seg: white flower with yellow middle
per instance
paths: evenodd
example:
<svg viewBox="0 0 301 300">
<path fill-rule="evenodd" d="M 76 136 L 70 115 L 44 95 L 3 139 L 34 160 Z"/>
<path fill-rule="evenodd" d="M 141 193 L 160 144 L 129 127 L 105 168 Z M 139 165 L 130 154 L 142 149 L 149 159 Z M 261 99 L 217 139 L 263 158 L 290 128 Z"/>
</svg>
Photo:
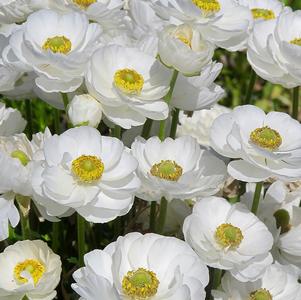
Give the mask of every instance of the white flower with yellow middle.
<svg viewBox="0 0 301 300">
<path fill-rule="evenodd" d="M 132 126 L 138 126 L 143 124 L 147 118 L 155 120 L 162 120 L 167 118 L 169 111 L 168 106 L 162 98 L 169 92 L 170 71 L 161 64 L 156 58 L 141 51 L 135 48 L 129 48 L 115 45 L 111 45 L 98 49 L 91 58 L 86 76 L 86 83 L 89 94 L 101 103 L 104 115 L 112 122 L 124 128 L 128 129 Z"/>
<path fill-rule="evenodd" d="M 55 288 L 56 288 L 60 280 L 61 270 L 61 261 L 59 256 L 53 253 L 46 243 L 40 240 L 31 241 L 27 240 L 25 241 L 20 241 L 6 248 L 0 255 L 0 263 L 2 276 L 0 276 L 0 299 L 21 300 L 19 299 L 42 300 L 50 300 L 55 298 L 56 294 Z"/>
</svg>

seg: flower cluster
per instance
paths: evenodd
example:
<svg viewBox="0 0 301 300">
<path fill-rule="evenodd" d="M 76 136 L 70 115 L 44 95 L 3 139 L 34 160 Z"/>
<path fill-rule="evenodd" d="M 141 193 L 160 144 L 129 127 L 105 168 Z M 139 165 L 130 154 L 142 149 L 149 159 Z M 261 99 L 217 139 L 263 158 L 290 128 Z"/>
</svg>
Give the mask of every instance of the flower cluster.
<svg viewBox="0 0 301 300">
<path fill-rule="evenodd" d="M 298 119 L 301 78 L 301 11 L 295 11 L 276 0 L 6 0 L 0 5 L 0 157 L 0 249 L 4 245 L 0 258 L 0 300 L 42 300 L 78 298 L 89 300 L 301 300 L 301 125 Z M 257 75 L 271 83 L 293 89 L 293 114 L 252 105 L 251 96 Z M 250 83 L 245 98 L 230 103 L 222 100 L 228 90 L 223 65 L 236 66 L 226 57 L 239 51 L 238 57 L 251 65 Z M 234 196 L 226 191 L 235 190 Z"/>
</svg>

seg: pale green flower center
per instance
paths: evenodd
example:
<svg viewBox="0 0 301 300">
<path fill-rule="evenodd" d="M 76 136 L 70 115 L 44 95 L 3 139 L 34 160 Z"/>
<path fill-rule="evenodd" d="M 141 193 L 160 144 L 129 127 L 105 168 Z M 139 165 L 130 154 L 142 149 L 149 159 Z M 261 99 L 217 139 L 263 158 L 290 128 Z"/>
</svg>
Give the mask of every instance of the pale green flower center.
<svg viewBox="0 0 301 300">
<path fill-rule="evenodd" d="M 282 143 L 282 138 L 280 134 L 275 130 L 267 126 L 259 128 L 258 128 L 252 131 L 250 135 L 250 138 L 253 143 L 260 147 L 270 150 L 277 150 L 280 146 Z"/>
<path fill-rule="evenodd" d="M 162 160 L 160 163 L 153 165 L 150 171 L 151 175 L 167 180 L 172 181 L 178 181 L 178 180 L 182 175 L 183 171 L 182 167 L 175 162 L 176 161 L 168 160 Z"/>
<path fill-rule="evenodd" d="M 281 228 L 281 234 L 288 232 L 291 228 L 290 220 L 290 216 L 288 211 L 284 209 L 278 209 L 274 214 L 274 218 L 275 216 L 277 228 Z"/>
<path fill-rule="evenodd" d="M 19 160 L 23 166 L 26 166 L 29 162 L 30 160 L 28 156 L 23 151 L 19 150 L 16 150 L 11 153 L 11 157 Z"/>
<path fill-rule="evenodd" d="M 275 19 L 275 15 L 273 11 L 271 10 L 258 8 L 254 8 L 252 9 L 251 10 L 252 14 L 254 19 L 261 19 L 268 20 Z"/>
<path fill-rule="evenodd" d="M 84 9 L 86 9 L 92 4 L 97 2 L 97 0 L 73 0 L 74 3 Z"/>
<path fill-rule="evenodd" d="M 57 53 L 66 54 L 70 52 L 72 47 L 72 44 L 70 40 L 64 36 L 54 36 L 56 37 L 49 38 L 47 39 L 42 47 L 45 50 L 50 50 L 54 53 Z"/>
<path fill-rule="evenodd" d="M 192 0 L 193 3 L 199 8 L 203 11 L 207 13 L 215 13 L 221 10 L 221 6 L 218 0 Z"/>
<path fill-rule="evenodd" d="M 301 46 L 301 38 L 296 38 L 292 40 L 289 42 L 294 45 Z"/>
<path fill-rule="evenodd" d="M 231 224 L 226 223 L 219 226 L 218 226 L 215 232 L 215 237 L 217 242 L 224 248 L 228 248 L 235 249 L 239 246 L 243 239 L 243 235 L 240 229 L 241 228 L 236 227 Z"/>
<path fill-rule="evenodd" d="M 264 289 L 260 289 L 256 291 L 255 291 L 250 294 L 250 296 L 249 300 L 271 300 L 273 299 L 272 296 L 268 290 Z"/>
<path fill-rule="evenodd" d="M 130 69 L 123 69 L 116 71 L 116 72 L 114 76 L 114 83 L 117 88 L 125 93 L 130 94 L 140 94 L 144 85 L 144 77 L 134 70 Z"/>
<path fill-rule="evenodd" d="M 101 178 L 104 171 L 104 165 L 102 161 L 102 160 L 95 156 L 91 156 L 83 155 L 72 161 L 72 171 L 75 176 L 79 179 L 79 181 L 86 183 L 90 183 L 98 180 Z"/>
<path fill-rule="evenodd" d="M 37 285 L 39 281 L 42 277 L 45 272 L 45 267 L 42 263 L 37 260 L 33 259 L 28 259 L 18 264 L 17 264 L 14 269 L 14 276 L 16 280 L 20 283 L 24 284 L 28 282 L 28 279 L 23 277 L 21 274 L 25 271 L 27 271 L 31 276 L 35 285 Z"/>
<path fill-rule="evenodd" d="M 130 271 L 123 277 L 122 284 L 123 292 L 133 300 L 148 299 L 156 295 L 159 285 L 159 281 L 155 273 L 151 271 L 147 270 L 143 268 L 140 268 L 135 271 Z"/>
</svg>

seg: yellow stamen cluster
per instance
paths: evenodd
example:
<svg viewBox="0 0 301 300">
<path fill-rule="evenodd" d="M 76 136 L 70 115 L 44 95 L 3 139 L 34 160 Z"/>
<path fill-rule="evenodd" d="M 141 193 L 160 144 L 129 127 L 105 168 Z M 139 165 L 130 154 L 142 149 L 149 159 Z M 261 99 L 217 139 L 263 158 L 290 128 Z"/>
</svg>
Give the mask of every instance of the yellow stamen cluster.
<svg viewBox="0 0 301 300">
<path fill-rule="evenodd" d="M 178 181 L 178 179 L 182 176 L 183 172 L 183 168 L 174 161 L 170 160 L 162 160 L 160 163 L 153 165 L 150 171 L 151 175 L 167 180 L 172 181 Z"/>
<path fill-rule="evenodd" d="M 241 228 L 236 227 L 231 224 L 226 223 L 219 226 L 218 226 L 215 232 L 215 238 L 219 245 L 220 245 L 224 248 L 236 249 L 239 246 L 243 239 L 243 235 L 240 229 Z"/>
<path fill-rule="evenodd" d="M 267 126 L 259 128 L 258 128 L 252 131 L 250 135 L 250 139 L 254 144 L 258 146 L 272 151 L 278 149 L 282 143 L 282 138 L 280 134 L 275 130 Z"/>
<path fill-rule="evenodd" d="M 114 76 L 114 83 L 117 88 L 123 92 L 128 94 L 132 94 L 135 95 L 140 94 L 144 85 L 144 77 L 134 70 L 130 69 L 117 70 Z"/>
<path fill-rule="evenodd" d="M 160 281 L 157 278 L 155 273 L 151 271 L 147 270 L 143 268 L 140 268 L 135 271 L 129 271 L 124 277 L 122 283 L 122 287 L 124 294 L 128 296 L 129 298 L 134 300 L 147 299 L 156 295 Z"/>
<path fill-rule="evenodd" d="M 185 44 L 189 47 L 191 48 L 191 41 L 184 36 L 179 36 L 181 35 L 177 36 L 176 38 Z"/>
<path fill-rule="evenodd" d="M 101 178 L 104 171 L 104 165 L 102 161 L 98 157 L 94 156 L 91 156 L 83 155 L 72 161 L 72 171 L 74 175 L 78 178 L 80 182 L 86 183 L 90 183 L 98 180 Z"/>
<path fill-rule="evenodd" d="M 249 299 L 250 300 L 272 300 L 273 298 L 269 291 L 268 290 L 263 288 L 264 289 L 260 289 L 251 293 Z"/>
<path fill-rule="evenodd" d="M 84 9 L 86 9 L 92 4 L 97 2 L 97 0 L 73 0 L 74 3 Z"/>
<path fill-rule="evenodd" d="M 217 0 L 192 0 L 193 3 L 203 11 L 207 13 L 215 13 L 219 11 L 220 11 L 221 7 L 219 1 Z"/>
<path fill-rule="evenodd" d="M 259 19 L 268 20 L 275 19 L 276 17 L 273 11 L 271 10 L 258 8 L 254 8 L 252 9 L 251 10 L 252 14 L 254 19 Z"/>
<path fill-rule="evenodd" d="M 11 157 L 19 160 L 23 166 L 26 166 L 29 162 L 30 160 L 28 156 L 23 151 L 19 150 L 16 150 L 11 153 Z"/>
<path fill-rule="evenodd" d="M 296 38 L 292 40 L 289 42 L 294 45 L 301 46 L 301 38 Z"/>
<path fill-rule="evenodd" d="M 22 276 L 21 273 L 27 271 L 33 279 L 34 285 L 37 285 L 39 281 L 42 277 L 45 272 L 45 267 L 42 263 L 37 260 L 33 259 L 29 259 L 17 264 L 14 269 L 14 276 L 15 278 L 18 282 L 23 284 L 28 282 L 28 279 Z"/>
<path fill-rule="evenodd" d="M 54 36 L 56 37 L 48 38 L 42 46 L 43 50 L 50 50 L 54 53 L 57 53 L 66 54 L 70 52 L 72 48 L 72 44 L 70 40 L 64 36 Z"/>
</svg>

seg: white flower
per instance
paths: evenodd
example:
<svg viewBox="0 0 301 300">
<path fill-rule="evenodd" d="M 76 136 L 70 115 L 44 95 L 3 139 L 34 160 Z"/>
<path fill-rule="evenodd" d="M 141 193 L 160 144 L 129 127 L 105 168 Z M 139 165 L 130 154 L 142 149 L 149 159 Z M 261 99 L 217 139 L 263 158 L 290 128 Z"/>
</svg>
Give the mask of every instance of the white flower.
<svg viewBox="0 0 301 300">
<path fill-rule="evenodd" d="M 212 62 L 203 67 L 199 76 L 186 77 L 179 73 L 176 83 L 172 97 L 171 105 L 181 110 L 194 111 L 209 108 L 220 100 L 225 95 L 225 91 L 220 86 L 215 84 L 214 81 L 221 71 L 222 67 L 221 63 Z"/>
<path fill-rule="evenodd" d="M 9 235 L 9 222 L 12 227 L 16 227 L 19 222 L 20 218 L 19 213 L 15 205 L 14 204 L 15 194 L 13 193 L 5 193 L 7 194 L 0 195 L 0 241 L 5 240 Z"/>
<path fill-rule="evenodd" d="M 264 272 L 267 266 L 272 263 L 272 257 L 270 253 L 273 243 L 273 236 L 262 222 L 243 205 L 239 203 L 232 205 L 223 198 L 213 197 L 208 197 L 201 200 L 194 205 L 193 213 L 184 220 L 183 230 L 185 239 L 192 247 L 206 264 L 212 267 L 227 270 L 237 279 L 244 282 L 257 280 Z"/>
<path fill-rule="evenodd" d="M 153 57 L 137 49 L 114 45 L 101 48 L 95 52 L 91 59 L 86 76 L 86 83 L 89 94 L 98 100 L 102 106 L 103 112 L 108 119 L 116 124 L 128 129 L 132 126 L 136 126 L 141 125 L 149 118 L 156 120 L 166 119 L 168 115 L 168 106 L 162 99 L 167 93 L 169 89 L 170 72 Z"/>
<path fill-rule="evenodd" d="M 301 29 L 300 24 L 301 16 L 301 12 L 299 11 L 292 12 L 290 8 L 286 8 L 277 19 L 259 23 L 254 26 L 254 30 L 249 39 L 247 56 L 249 62 L 256 73 L 263 78 L 273 83 L 280 84 L 288 88 L 299 86 L 301 83 L 301 65 L 299 61 L 299 58 L 301 54 Z"/>
<path fill-rule="evenodd" d="M 202 68 L 206 65 L 211 62 L 214 52 L 214 46 L 202 37 L 201 33 L 194 27 L 188 24 L 183 24 L 178 26 L 171 25 L 166 27 L 160 34 L 158 48 L 158 52 L 160 59 L 166 66 L 171 67 L 184 74 L 189 76 L 199 74 Z"/>
<path fill-rule="evenodd" d="M 27 122 L 24 120 L 21 114 L 18 110 L 11 108 L 6 108 L 4 103 L 0 103 L 0 136 L 7 136 L 12 135 L 16 133 L 21 133 L 25 128 Z"/>
<path fill-rule="evenodd" d="M 195 111 L 191 117 L 188 116 L 184 113 L 180 111 L 179 120 L 180 125 L 177 128 L 177 136 L 183 136 L 188 135 L 193 137 L 197 140 L 200 145 L 208 147 L 210 146 L 210 129 L 215 119 L 222 114 L 231 112 L 231 109 L 224 106 L 219 105 L 215 104 L 211 109 L 203 109 L 199 111 Z"/>
<path fill-rule="evenodd" d="M 39 9 L 46 8 L 48 7 L 48 0 L 4 0 L 0 5 L 0 22 L 1 24 L 5 24 L 20 23 L 25 21 L 28 15 Z"/>
<path fill-rule="evenodd" d="M 275 242 L 272 254 L 273 254 L 275 259 L 284 264 L 292 264 L 301 267 L 301 209 L 299 206 L 301 198 L 301 188 L 290 192 L 283 182 L 279 181 L 276 181 L 269 187 L 264 196 L 261 196 L 257 213 L 258 217 L 267 225 L 274 236 Z M 255 185 L 248 184 L 246 194 L 242 196 L 242 201 L 251 207 L 252 200 L 254 195 L 255 189 Z"/>
<path fill-rule="evenodd" d="M 34 70 L 38 77 L 35 81 L 38 87 L 47 92 L 70 92 L 75 90 L 82 84 L 84 72 L 88 59 L 98 45 L 98 39 L 101 32 L 100 28 L 98 24 L 89 24 L 88 20 L 83 14 L 75 13 L 71 13 L 62 15 L 50 10 L 41 10 L 30 15 L 22 27 L 11 36 L 10 41 L 11 52 L 23 63 Z"/>
<path fill-rule="evenodd" d="M 301 178 L 301 126 L 299 122 L 293 119 L 287 114 L 279 112 L 271 112 L 266 115 L 261 109 L 251 105 L 246 105 L 237 107 L 230 113 L 224 114 L 218 117 L 214 122 L 211 129 L 211 146 L 220 154 L 224 156 L 237 159 L 230 162 L 228 166 L 228 171 L 232 177 L 239 180 L 249 182 L 257 182 L 265 180 L 271 176 L 288 181 L 294 181 Z"/>
<path fill-rule="evenodd" d="M 27 298 L 27 299 L 44 300 L 50 300 L 55 298 L 56 294 L 55 289 L 60 280 L 61 268 L 61 261 L 59 256 L 53 253 L 46 243 L 39 240 L 31 241 L 27 240 L 18 242 L 13 245 L 7 247 L 0 255 L 0 262 L 2 273 L 6 275 L 0 277 L 0 298 L 16 300 Z"/>
<path fill-rule="evenodd" d="M 102 113 L 101 106 L 99 102 L 94 98 L 88 94 L 79 95 L 74 97 L 72 101 L 69 103 L 67 111 L 68 112 L 68 116 L 73 126 L 90 125 L 88 126 L 97 127 L 101 121 Z"/>
<path fill-rule="evenodd" d="M 158 137 L 153 137 L 147 140 L 138 137 L 132 145 L 132 153 L 139 163 L 137 174 L 142 183 L 141 187 L 137 194 L 138 197 L 147 201 L 160 201 L 163 196 L 169 201 L 173 199 L 178 199 L 185 200 L 193 197 L 214 195 L 219 189 L 225 178 L 226 172 L 224 163 L 206 150 L 202 150 L 194 138 L 188 136 L 184 136 L 176 139 L 166 138 L 162 143 Z"/>
<path fill-rule="evenodd" d="M 123 21 L 125 14 L 121 9 L 123 6 L 123 0 L 51 0 L 49 4 L 50 8 L 55 9 L 59 11 L 64 12 L 76 11 L 85 14 L 90 20 L 98 22 L 105 30 L 108 30 L 120 27 L 123 23 Z"/>
<path fill-rule="evenodd" d="M 191 23 L 199 26 L 199 29 L 204 37 L 218 46 L 231 51 L 243 50 L 246 46 L 249 31 L 253 21 L 252 16 L 249 9 L 240 5 L 234 0 L 167 0 L 154 0 L 154 8 L 159 15 L 164 19 L 168 19 L 177 25 L 180 23 Z"/>
<path fill-rule="evenodd" d="M 35 166 L 32 182 L 34 193 L 34 199 L 39 205 L 43 206 L 50 217 L 56 216 L 61 217 L 75 210 L 87 220 L 91 222 L 100 223 L 107 222 L 127 213 L 133 204 L 134 194 L 140 184 L 134 172 L 137 167 L 137 162 L 118 139 L 104 136 L 101 136 L 97 130 L 91 127 L 81 126 L 81 127 L 70 129 L 59 136 L 55 135 L 45 141 L 44 149 L 45 161 Z"/>
<path fill-rule="evenodd" d="M 203 263 L 188 245 L 184 242 L 173 237 L 166 237 L 151 233 L 144 235 L 134 232 L 118 238 L 117 241 L 110 244 L 103 250 L 95 250 L 85 255 L 85 267 L 80 269 L 73 274 L 76 283 L 72 284 L 72 288 L 81 296 L 83 300 L 97 300 L 101 294 L 102 300 L 137 299 L 168 300 L 205 300 L 205 294 L 204 288 L 208 283 L 209 276 L 207 267 Z"/>
<path fill-rule="evenodd" d="M 269 266 L 263 276 L 255 282 L 248 282 L 246 283 L 240 282 L 233 277 L 227 272 L 223 277 L 221 283 L 221 291 L 213 291 L 214 300 L 229 300 L 233 299 L 238 300 L 254 299 L 267 300 L 299 300 L 301 296 L 301 286 L 298 282 L 298 273 L 290 266 L 285 266 L 278 264 L 274 264 Z"/>
<path fill-rule="evenodd" d="M 277 0 L 238 0 L 239 4 L 248 8 L 249 8 L 253 16 L 253 18 L 256 23 L 269 20 L 276 19 L 284 9 L 284 5 L 281 1 Z"/>
</svg>

